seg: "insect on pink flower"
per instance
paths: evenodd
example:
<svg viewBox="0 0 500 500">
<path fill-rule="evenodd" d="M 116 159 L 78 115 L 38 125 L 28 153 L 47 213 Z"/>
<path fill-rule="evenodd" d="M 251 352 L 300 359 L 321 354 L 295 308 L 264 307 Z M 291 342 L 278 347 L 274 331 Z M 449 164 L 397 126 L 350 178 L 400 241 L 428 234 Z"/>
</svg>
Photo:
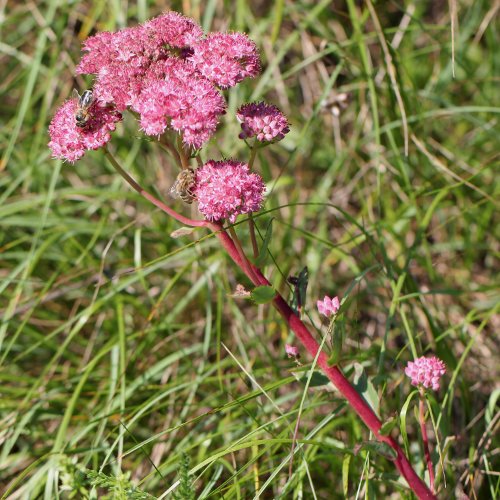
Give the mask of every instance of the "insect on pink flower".
<svg viewBox="0 0 500 500">
<path fill-rule="evenodd" d="M 437 391 L 439 388 L 439 383 L 440 379 L 446 372 L 446 367 L 443 361 L 436 357 L 433 356 L 428 358 L 424 357 L 421 357 L 409 362 L 408 363 L 405 369 L 405 374 L 411 378 L 411 384 L 415 386 L 422 386 L 426 388 L 431 388 Z"/>
<path fill-rule="evenodd" d="M 337 296 L 331 298 L 325 295 L 324 300 L 318 300 L 317 303 L 318 312 L 324 316 L 329 317 L 337 313 L 340 307 L 340 302 Z"/>
<path fill-rule="evenodd" d="M 257 211 L 262 207 L 265 185 L 261 177 L 257 174 L 249 172 L 249 168 L 247 164 L 231 160 L 224 161 L 209 161 L 196 170 L 196 186 L 192 189 L 199 204 L 199 209 L 206 219 L 212 221 L 218 221 L 226 219 L 233 223 L 238 215 Z"/>
<path fill-rule="evenodd" d="M 76 99 L 72 99 L 65 102 L 57 111 L 53 118 L 49 127 L 50 142 L 48 144 L 52 151 L 52 156 L 55 158 L 63 159 L 73 163 L 83 156 L 87 150 L 98 149 L 106 144 L 111 138 L 110 132 L 115 130 L 117 122 L 122 119 L 121 114 L 111 107 L 102 107 L 95 103 L 89 108 L 90 116 L 86 125 L 82 128 L 78 127 L 76 123 L 75 114 L 77 110 L 78 104 Z"/>
<path fill-rule="evenodd" d="M 259 142 L 276 142 L 282 139 L 289 131 L 289 125 L 287 119 L 277 107 L 263 102 L 251 103 L 241 106 L 237 112 L 237 118 L 240 122 L 242 131 L 239 136 L 242 139 L 250 138 L 255 136 Z"/>
</svg>

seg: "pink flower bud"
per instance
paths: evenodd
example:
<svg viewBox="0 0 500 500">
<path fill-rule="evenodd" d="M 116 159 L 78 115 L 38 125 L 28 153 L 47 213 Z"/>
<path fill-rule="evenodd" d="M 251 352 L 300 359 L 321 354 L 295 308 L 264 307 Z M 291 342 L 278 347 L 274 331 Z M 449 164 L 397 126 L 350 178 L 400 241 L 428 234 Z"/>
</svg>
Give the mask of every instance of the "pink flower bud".
<svg viewBox="0 0 500 500">
<path fill-rule="evenodd" d="M 299 352 L 298 347 L 287 344 L 285 346 L 285 351 L 288 357 L 291 358 L 298 358 L 299 356 Z"/>
<path fill-rule="evenodd" d="M 337 313 L 340 307 L 340 303 L 337 296 L 331 298 L 325 295 L 323 301 L 319 300 L 317 302 L 317 306 L 319 313 L 329 317 Z"/>
</svg>

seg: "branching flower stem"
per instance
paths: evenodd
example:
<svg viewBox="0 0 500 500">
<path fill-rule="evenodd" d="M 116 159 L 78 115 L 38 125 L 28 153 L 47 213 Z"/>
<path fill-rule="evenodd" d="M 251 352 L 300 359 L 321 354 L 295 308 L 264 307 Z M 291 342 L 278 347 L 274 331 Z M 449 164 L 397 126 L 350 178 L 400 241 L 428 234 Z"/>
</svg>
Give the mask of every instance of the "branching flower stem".
<svg viewBox="0 0 500 500">
<path fill-rule="evenodd" d="M 329 365 L 327 355 L 321 351 L 318 356 L 318 364 L 329 379 L 379 441 L 386 443 L 396 452 L 397 456 L 394 460 L 395 465 L 410 487 L 419 499 L 435 499 L 436 497 L 416 473 L 399 445 L 394 438 L 380 434 L 382 423 L 369 405 L 342 373 L 339 367 L 335 365 Z M 272 286 L 265 277 L 260 270 L 249 261 L 235 243 L 221 224 L 202 220 L 192 220 L 179 214 L 143 189 L 119 164 L 106 148 L 106 155 L 115 169 L 134 190 L 157 207 L 180 222 L 184 224 L 196 227 L 205 227 L 212 230 L 233 261 L 247 276 L 255 286 Z M 307 327 L 295 313 L 280 294 L 276 292 L 273 302 L 274 306 L 309 353 L 314 359 L 318 353 L 320 346 Z"/>
<path fill-rule="evenodd" d="M 419 421 L 421 429 L 421 434 L 423 442 L 424 449 L 424 453 L 426 461 L 429 474 L 429 478 L 430 488 L 433 493 L 435 491 L 434 486 L 435 479 L 434 474 L 434 469 L 432 461 L 431 456 L 428 437 L 427 432 L 425 418 L 425 400 L 424 389 L 420 387 L 419 402 Z"/>
<path fill-rule="evenodd" d="M 190 219 L 178 213 L 152 195 L 144 189 L 125 171 L 106 147 L 105 146 L 104 151 L 106 156 L 115 170 L 119 173 L 130 186 L 142 196 L 158 208 L 177 220 L 183 224 L 194 227 L 203 227 L 207 226 L 207 221 L 203 220 L 196 220 Z"/>
</svg>

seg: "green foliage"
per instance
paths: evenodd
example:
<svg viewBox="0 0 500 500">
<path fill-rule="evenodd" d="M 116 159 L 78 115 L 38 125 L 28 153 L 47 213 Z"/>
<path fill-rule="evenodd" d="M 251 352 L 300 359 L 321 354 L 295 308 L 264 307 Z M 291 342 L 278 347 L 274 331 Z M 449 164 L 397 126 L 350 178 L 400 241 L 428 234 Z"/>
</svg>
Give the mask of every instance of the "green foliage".
<svg viewBox="0 0 500 500">
<path fill-rule="evenodd" d="M 276 295 L 276 292 L 274 288 L 270 286 L 260 286 L 253 289 L 251 293 L 251 298 L 255 304 L 266 304 L 271 302 Z"/>
<path fill-rule="evenodd" d="M 192 480 L 189 473 L 190 465 L 190 460 L 189 456 L 183 452 L 181 461 L 179 467 L 179 484 L 173 495 L 174 500 L 195 500 L 195 491 Z"/>
<path fill-rule="evenodd" d="M 101 472 L 93 471 L 87 471 L 87 476 L 89 479 L 92 486 L 99 488 L 104 489 L 106 493 L 100 494 L 98 498 L 113 500 L 151 500 L 156 498 L 148 494 L 133 486 L 129 479 L 130 473 L 120 475 L 116 477 L 107 475 Z"/>
</svg>

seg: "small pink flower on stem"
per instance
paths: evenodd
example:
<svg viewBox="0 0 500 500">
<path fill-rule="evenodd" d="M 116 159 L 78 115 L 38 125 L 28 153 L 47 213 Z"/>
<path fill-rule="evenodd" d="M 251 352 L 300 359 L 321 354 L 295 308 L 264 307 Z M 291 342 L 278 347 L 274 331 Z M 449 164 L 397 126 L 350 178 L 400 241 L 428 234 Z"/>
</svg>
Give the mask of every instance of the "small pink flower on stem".
<svg viewBox="0 0 500 500">
<path fill-rule="evenodd" d="M 340 308 L 340 302 L 338 297 L 336 296 L 332 298 L 325 296 L 323 300 L 318 300 L 317 303 L 318 312 L 326 317 L 330 317 L 337 313 Z"/>
<path fill-rule="evenodd" d="M 276 142 L 284 138 L 285 134 L 289 133 L 289 125 L 287 119 L 283 114 L 276 106 L 267 104 L 263 102 L 251 103 L 241 106 L 237 112 L 237 118 L 240 122 L 242 131 L 239 136 L 242 139 L 250 138 L 255 136 L 259 142 Z"/>
<path fill-rule="evenodd" d="M 111 107 L 102 107 L 95 103 L 89 109 L 90 117 L 85 127 L 81 128 L 76 126 L 75 114 L 77 109 L 77 103 L 76 98 L 65 102 L 57 111 L 53 118 L 49 127 L 50 142 L 48 144 L 52 151 L 52 156 L 55 158 L 63 159 L 73 163 L 83 156 L 87 150 L 98 149 L 106 144 L 111 138 L 110 132 L 115 130 L 117 122 L 122 119 L 121 114 Z"/>
<path fill-rule="evenodd" d="M 209 161 L 196 170 L 196 186 L 192 189 L 199 204 L 199 209 L 206 219 L 212 221 L 219 221 L 226 219 L 234 223 L 238 215 L 257 211 L 262 207 L 265 186 L 263 180 L 258 174 L 250 173 L 248 165 L 232 160 L 224 161 Z"/>
<path fill-rule="evenodd" d="M 288 357 L 291 358 L 297 358 L 300 356 L 299 353 L 298 347 L 290 345 L 291 344 L 286 344 L 285 347 L 285 351 Z"/>
<path fill-rule="evenodd" d="M 438 358 L 433 356 L 428 358 L 424 357 L 417 358 L 415 361 L 409 361 L 405 369 L 405 374 L 411 378 L 411 384 L 415 386 L 422 386 L 426 388 L 431 388 L 437 391 L 439 388 L 439 384 L 440 378 L 446 373 L 446 367 L 443 361 Z"/>
</svg>

